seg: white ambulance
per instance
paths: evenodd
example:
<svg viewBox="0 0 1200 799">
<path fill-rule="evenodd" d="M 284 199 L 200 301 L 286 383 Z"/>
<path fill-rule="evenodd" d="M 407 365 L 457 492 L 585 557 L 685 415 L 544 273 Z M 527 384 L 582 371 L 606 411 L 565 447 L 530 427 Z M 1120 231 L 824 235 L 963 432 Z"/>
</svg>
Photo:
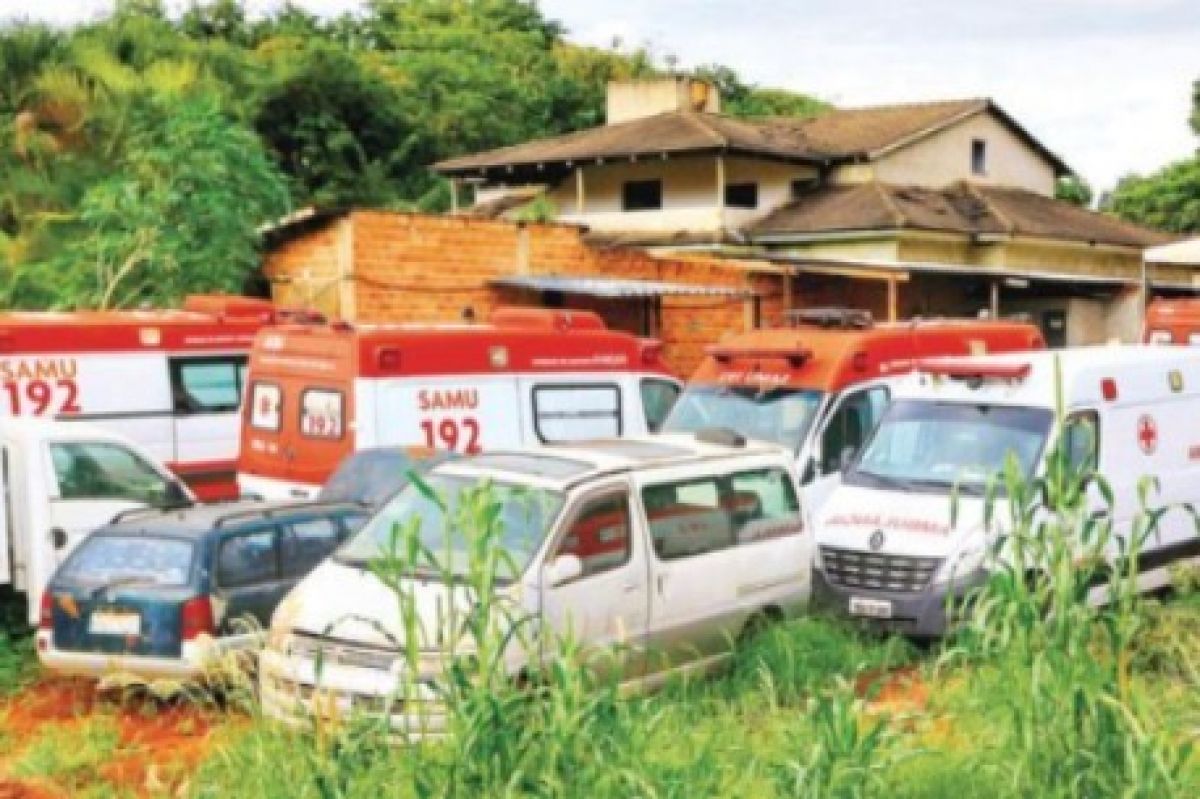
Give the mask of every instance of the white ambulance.
<svg viewBox="0 0 1200 799">
<path fill-rule="evenodd" d="M 920 637 L 938 636 L 945 631 L 947 598 L 960 596 L 986 581 L 997 529 L 986 530 L 984 492 L 1012 454 L 1028 476 L 1040 473 L 1054 442 L 1061 441 L 1073 462 L 1091 458 L 1113 488 L 1113 507 L 1107 507 L 1098 494 L 1089 498 L 1096 512 L 1111 513 L 1115 537 L 1128 539 L 1140 506 L 1138 485 L 1147 475 L 1158 479 L 1161 491 L 1150 499 L 1154 506 L 1172 506 L 1142 551 L 1140 587 L 1149 589 L 1167 584 L 1170 563 L 1200 556 L 1196 523 L 1181 503 L 1200 504 L 1200 353 L 1186 349 L 1138 345 L 1095 347 L 981 357 L 931 360 L 918 364 L 918 371 L 893 383 L 893 400 L 876 431 L 816 519 L 815 600 L 841 613 L 866 618 L 879 627 Z M 1059 364 L 1065 417 L 1060 429 L 1055 421 L 1055 363 Z M 952 490 L 958 493 L 957 517 L 952 525 Z"/>
<path fill-rule="evenodd" d="M 190 504 L 195 499 L 189 490 L 144 450 L 124 438 L 87 424 L 55 422 L 41 419 L 0 417 L 0 587 L 9 586 L 18 593 L 36 599 L 63 558 L 92 530 L 110 521 L 118 512 L 140 507 Z M 38 602 L 29 601 L 29 624 L 37 624 Z"/>
<path fill-rule="evenodd" d="M 599 316 L 588 312 L 527 308 L 501 308 L 483 325 L 295 325 L 262 330 L 252 350 L 238 472 L 242 491 L 267 498 L 312 497 L 344 457 L 357 450 L 377 446 L 405 446 L 470 454 L 501 447 L 642 434 L 656 430 L 682 388 L 663 366 L 660 343 L 606 328 Z"/>
<path fill-rule="evenodd" d="M 258 329 L 278 319 L 274 307 L 267 301 L 220 295 L 189 296 L 181 310 L 82 312 L 8 312 L 0 314 L 0 417 L 37 417 L 91 423 L 133 440 L 177 473 L 203 497 L 212 499 L 236 497 L 235 466 L 239 434 L 239 410 L 248 350 Z"/>
</svg>

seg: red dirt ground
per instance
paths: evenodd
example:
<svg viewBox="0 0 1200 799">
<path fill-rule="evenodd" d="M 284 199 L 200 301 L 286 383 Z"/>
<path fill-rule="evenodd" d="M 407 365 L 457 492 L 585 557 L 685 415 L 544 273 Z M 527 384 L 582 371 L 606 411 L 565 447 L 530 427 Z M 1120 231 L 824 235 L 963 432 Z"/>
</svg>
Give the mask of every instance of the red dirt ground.
<svg viewBox="0 0 1200 799">
<path fill-rule="evenodd" d="M 183 702 L 159 702 L 142 697 L 128 698 L 97 694 L 94 681 L 79 679 L 45 678 L 0 705 L 0 731 L 17 744 L 17 751 L 47 725 L 75 725 L 92 718 L 111 718 L 116 724 L 120 740 L 114 757 L 100 768 L 95 776 L 96 783 L 141 795 L 173 795 L 198 767 L 209 751 L 218 727 L 242 723 L 242 719 Z M 5 776 L 4 756 L 0 754 L 0 799 L 45 799 L 68 796 L 69 791 L 39 782 L 21 781 Z"/>
</svg>

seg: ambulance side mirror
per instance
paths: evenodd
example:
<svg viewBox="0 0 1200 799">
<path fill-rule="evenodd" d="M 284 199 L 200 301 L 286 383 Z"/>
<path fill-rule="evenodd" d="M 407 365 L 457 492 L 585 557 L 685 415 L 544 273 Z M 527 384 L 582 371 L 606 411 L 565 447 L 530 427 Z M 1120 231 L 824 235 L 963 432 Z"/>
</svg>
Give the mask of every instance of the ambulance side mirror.
<svg viewBox="0 0 1200 799">
<path fill-rule="evenodd" d="M 584 569 L 582 561 L 577 555 L 566 553 L 558 556 L 544 568 L 543 586 L 550 588 L 560 586 L 575 580 L 583 575 Z"/>
</svg>

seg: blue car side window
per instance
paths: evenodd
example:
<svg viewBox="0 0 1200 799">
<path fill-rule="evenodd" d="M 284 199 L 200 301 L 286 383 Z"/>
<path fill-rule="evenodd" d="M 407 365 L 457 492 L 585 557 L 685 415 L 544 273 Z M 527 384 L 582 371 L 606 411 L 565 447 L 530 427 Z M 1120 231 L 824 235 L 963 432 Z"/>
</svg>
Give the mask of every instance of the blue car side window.
<svg viewBox="0 0 1200 799">
<path fill-rule="evenodd" d="M 277 580 L 279 571 L 276 544 L 276 536 L 273 528 L 236 535 L 222 541 L 218 552 L 217 581 L 221 587 L 236 587 Z"/>
</svg>

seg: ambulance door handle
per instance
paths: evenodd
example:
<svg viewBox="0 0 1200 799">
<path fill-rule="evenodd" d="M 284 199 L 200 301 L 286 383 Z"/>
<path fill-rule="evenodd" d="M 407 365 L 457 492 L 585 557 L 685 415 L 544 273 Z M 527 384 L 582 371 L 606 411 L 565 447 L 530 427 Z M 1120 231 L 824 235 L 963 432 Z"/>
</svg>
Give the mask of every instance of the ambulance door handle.
<svg viewBox="0 0 1200 799">
<path fill-rule="evenodd" d="M 665 587 L 666 575 L 660 572 L 656 577 L 656 581 L 657 591 L 660 595 L 663 595 Z"/>
</svg>

